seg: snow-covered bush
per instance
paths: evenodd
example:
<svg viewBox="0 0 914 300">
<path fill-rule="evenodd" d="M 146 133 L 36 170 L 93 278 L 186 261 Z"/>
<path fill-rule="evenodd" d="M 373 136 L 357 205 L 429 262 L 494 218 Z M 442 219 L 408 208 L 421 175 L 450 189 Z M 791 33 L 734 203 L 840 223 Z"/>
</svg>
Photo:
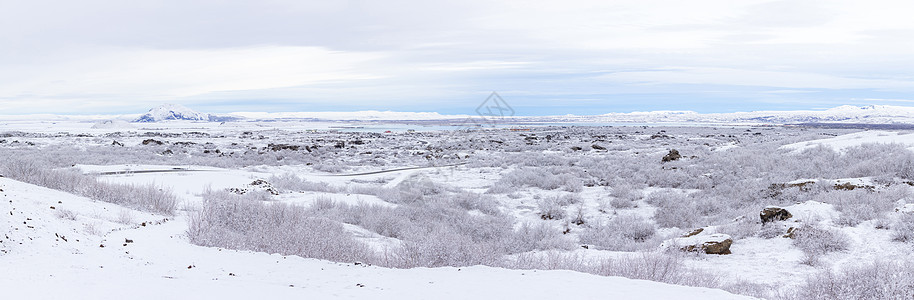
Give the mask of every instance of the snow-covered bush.
<svg viewBox="0 0 914 300">
<path fill-rule="evenodd" d="M 795 238 L 793 244 L 805 253 L 804 263 L 812 265 L 817 264 L 819 256 L 829 253 L 847 250 L 850 245 L 850 239 L 846 234 L 835 229 L 827 229 L 812 225 L 808 225 L 797 229 L 794 233 Z"/>
<path fill-rule="evenodd" d="M 341 188 L 322 182 L 314 182 L 303 179 L 290 173 L 278 176 L 273 176 L 267 180 L 276 188 L 282 191 L 295 191 L 293 192 L 310 191 L 332 193 L 340 193 Z"/>
<path fill-rule="evenodd" d="M 71 220 L 76 220 L 78 215 L 74 212 L 70 210 L 62 208 L 57 208 L 55 214 L 55 216 L 62 219 Z"/>
<path fill-rule="evenodd" d="M 616 276 L 690 286 L 711 287 L 720 287 L 720 281 L 715 275 L 686 267 L 679 255 L 664 253 L 645 253 L 631 257 L 592 259 L 583 258 L 578 255 L 566 253 L 547 252 L 545 253 L 537 253 L 523 254 L 505 262 L 502 266 L 515 269 L 570 270 L 604 276 Z"/>
<path fill-rule="evenodd" d="M 914 213 L 907 213 L 900 215 L 890 228 L 893 230 L 893 240 L 901 242 L 914 242 Z"/>
<path fill-rule="evenodd" d="M 340 223 L 329 219 L 311 216 L 302 207 L 280 203 L 266 204 L 260 201 L 253 200 L 243 195 L 237 195 L 225 192 L 209 192 L 203 193 L 204 205 L 201 211 L 191 217 L 188 232 L 188 237 L 192 243 L 203 246 L 275 253 L 344 262 L 367 261 L 376 261 L 375 253 L 365 245 L 355 240 L 350 233 L 346 232 Z"/>
<path fill-rule="evenodd" d="M 774 225 L 770 226 L 763 226 L 758 220 L 758 213 L 754 210 L 746 215 L 741 216 L 730 222 L 723 224 L 717 226 L 717 232 L 729 235 L 735 239 L 742 239 L 747 237 L 758 236 L 764 238 L 771 238 L 784 235 L 784 229 Z"/>
<path fill-rule="evenodd" d="M 793 298 L 800 299 L 914 299 L 914 265 L 910 262 L 876 262 L 856 267 L 846 268 L 840 272 L 824 271 L 807 279 L 806 285 L 798 288 Z"/>
<path fill-rule="evenodd" d="M 897 189 L 876 192 L 863 189 L 857 189 L 849 191 L 833 191 L 819 194 L 815 199 L 817 201 L 833 204 L 837 210 L 841 212 L 841 217 L 835 222 L 842 225 L 855 226 L 862 222 L 880 218 L 886 213 L 892 210 L 895 204 L 894 202 L 900 198 L 899 193 L 904 193 Z"/>
<path fill-rule="evenodd" d="M 635 205 L 634 201 L 638 200 L 641 196 L 641 192 L 636 190 L 629 184 L 621 184 L 613 186 L 610 194 L 614 198 L 610 201 L 610 205 L 614 208 L 619 209 L 633 208 Z"/>
<path fill-rule="evenodd" d="M 654 216 L 654 220 L 659 227 L 670 228 L 676 227 L 679 228 L 688 228 L 695 227 L 700 219 L 701 215 L 690 197 L 682 194 L 669 192 L 658 192 L 650 195 L 647 199 L 648 203 L 657 207 Z"/>
<path fill-rule="evenodd" d="M 633 251 L 656 247 L 660 242 L 653 239 L 656 232 L 655 225 L 641 217 L 634 215 L 619 215 L 607 222 L 598 224 L 588 224 L 587 228 L 580 234 L 580 239 L 582 243 L 594 245 L 601 249 L 617 251 Z"/>
<path fill-rule="evenodd" d="M 540 216 L 544 220 L 557 220 L 565 218 L 566 214 L 564 207 L 560 204 L 561 200 L 559 197 L 546 197 L 537 202 Z"/>
<path fill-rule="evenodd" d="M 506 193 L 512 191 L 517 187 L 523 187 L 527 186 L 540 188 L 546 190 L 553 190 L 560 189 L 570 192 L 579 192 L 583 190 L 583 181 L 578 177 L 569 173 L 564 173 L 568 169 L 553 169 L 542 167 L 538 168 L 528 167 L 524 167 L 512 171 L 506 174 L 490 188 L 489 193 Z"/>
<path fill-rule="evenodd" d="M 459 192 L 449 196 L 456 205 L 466 210 L 476 210 L 489 215 L 496 215 L 501 213 L 495 198 L 489 195 L 480 194 L 469 192 Z"/>
<path fill-rule="evenodd" d="M 96 200 L 122 205 L 132 208 L 156 213 L 173 214 L 178 202 L 177 197 L 169 190 L 163 187 L 152 185 L 119 184 L 102 182 L 92 176 L 83 174 L 73 169 L 53 169 L 50 165 L 41 163 L 36 160 L 25 160 L 11 157 L 0 161 L 0 173 L 11 178 L 28 183 L 75 194 Z"/>
<path fill-rule="evenodd" d="M 401 268 L 426 267 L 461 266 L 484 265 L 493 265 L 499 261 L 505 252 L 504 245 L 492 240 L 475 241 L 469 236 L 458 233 L 444 226 L 430 228 L 428 232 L 412 233 L 410 239 L 405 242 L 403 246 L 391 252 L 388 256 L 384 265 Z"/>
<path fill-rule="evenodd" d="M 554 249 L 567 250 L 574 248 L 576 244 L 566 235 L 562 234 L 561 230 L 554 227 L 549 224 L 543 223 L 532 224 L 530 223 L 522 223 L 516 231 L 513 238 L 509 243 L 512 253 L 516 253 L 537 250 L 550 250 Z"/>
</svg>

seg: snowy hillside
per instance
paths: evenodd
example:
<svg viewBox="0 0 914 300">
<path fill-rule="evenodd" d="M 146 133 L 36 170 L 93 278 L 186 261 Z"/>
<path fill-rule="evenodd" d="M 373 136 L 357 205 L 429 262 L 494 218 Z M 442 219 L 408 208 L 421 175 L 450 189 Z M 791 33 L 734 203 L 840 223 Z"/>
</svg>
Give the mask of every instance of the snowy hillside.
<svg viewBox="0 0 914 300">
<path fill-rule="evenodd" d="M 159 216 L 7 179 L 0 177 L 0 200 L 4 215 L 1 220 L 5 236 L 0 244 L 0 269 L 16 271 L 0 273 L 0 286 L 6 299 L 193 299 L 202 295 L 215 299 L 245 299 L 249 298 L 310 299 L 346 298 L 363 299 L 488 299 L 549 298 L 674 299 L 751 299 L 714 289 L 687 287 L 619 277 L 604 277 L 568 271 L 535 271 L 509 270 L 489 267 L 392 269 L 308 259 L 299 257 L 194 246 L 186 238 L 187 215 L 181 211 L 174 217 Z"/>
<path fill-rule="evenodd" d="M 219 116 L 211 114 L 198 112 L 184 106 L 177 104 L 165 104 L 151 109 L 145 114 L 135 119 L 134 122 L 156 122 L 172 120 L 199 121 L 212 121 L 217 122 L 233 120 L 237 119 L 237 117 L 224 116 Z"/>
</svg>

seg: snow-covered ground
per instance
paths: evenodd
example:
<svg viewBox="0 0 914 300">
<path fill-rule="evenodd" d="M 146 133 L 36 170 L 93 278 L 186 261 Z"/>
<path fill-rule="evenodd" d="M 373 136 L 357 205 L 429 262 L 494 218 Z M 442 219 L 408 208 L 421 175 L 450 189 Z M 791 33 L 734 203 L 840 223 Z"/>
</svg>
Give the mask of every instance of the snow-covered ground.
<svg viewBox="0 0 914 300">
<path fill-rule="evenodd" d="M 157 215 L 1 178 L 3 221 L 9 233 L 1 244 L 0 269 L 13 271 L 0 276 L 0 290 L 13 290 L 18 298 L 124 298 L 178 297 L 203 294 L 228 299 L 255 296 L 337 298 L 553 298 L 558 297 L 659 299 L 740 298 L 722 291 L 566 271 L 512 270 L 485 266 L 399 269 L 194 245 L 188 235 L 189 222 L 206 206 L 202 196 L 209 191 L 240 193 L 257 191 L 266 205 L 325 206 L 330 202 L 356 207 L 376 207 L 380 213 L 420 212 L 439 204 L 451 214 L 467 214 L 462 220 L 487 220 L 514 230 L 533 224 L 554 241 L 504 256 L 510 259 L 539 259 L 558 268 L 573 268 L 574 258 L 590 262 L 637 257 L 641 254 L 667 255 L 672 242 L 720 242 L 732 237 L 731 255 L 687 254 L 677 264 L 698 277 L 711 274 L 719 281 L 715 286 L 752 295 L 790 294 L 818 274 L 879 261 L 914 261 L 909 242 L 899 241 L 896 230 L 914 205 L 912 182 L 903 168 L 911 158 L 902 153 L 880 153 L 883 147 L 859 148 L 863 144 L 899 143 L 910 149 L 914 143 L 906 131 L 890 131 L 767 126 L 673 127 L 532 127 L 454 133 L 445 131 L 347 132 L 332 128 L 347 123 L 292 120 L 214 122 L 174 121 L 143 124 L 81 119 L 44 121 L 3 119 L 0 124 L 0 154 L 49 162 L 57 171 L 87 174 L 106 184 L 152 185 L 172 192 L 180 199 L 174 216 Z M 390 233 L 354 218 L 327 215 L 342 224 L 345 233 L 379 253 L 389 253 L 417 240 L 401 231 Z M 796 240 L 785 236 L 801 227 L 833 232 L 843 244 L 813 257 Z M 769 206 L 783 207 L 792 217 L 762 226 L 758 211 Z M 802 152 L 821 145 L 838 152 L 820 157 Z M 571 263 L 549 262 L 554 253 L 569 255 Z M 704 231 L 690 238 L 681 237 L 699 227 Z M 663 162 L 677 148 L 682 157 Z M 303 181 L 282 186 L 283 178 Z"/>
<path fill-rule="evenodd" d="M 0 130 L 16 130 L 66 127 L 71 129 L 81 127 L 96 127 L 93 129 L 113 129 L 128 130 L 132 128 L 166 129 L 191 124 L 196 127 L 226 126 L 222 121 L 241 121 L 248 126 L 293 129 L 365 128 L 380 123 L 389 126 L 411 124 L 402 130 L 411 129 L 420 130 L 425 126 L 471 126 L 474 119 L 479 122 L 479 116 L 459 115 L 445 115 L 427 112 L 361 111 L 353 112 L 285 112 L 277 113 L 255 112 L 237 112 L 222 114 L 203 113 L 177 104 L 166 104 L 152 109 L 144 114 L 100 115 L 0 115 Z M 856 106 L 845 105 L 823 110 L 793 111 L 760 111 L 725 113 L 700 113 L 689 111 L 664 111 L 612 113 L 589 115 L 531 116 L 506 116 L 498 119 L 498 123 L 526 126 L 541 124 L 630 124 L 634 126 L 648 124 L 671 126 L 701 126 L 770 125 L 813 123 L 842 124 L 877 124 L 885 126 L 908 126 L 914 122 L 914 107 L 880 105 Z M 145 122 L 132 126 L 122 122 Z M 183 121 L 195 121 L 190 124 Z"/>
<path fill-rule="evenodd" d="M 186 239 L 187 217 L 183 212 L 173 217 L 157 216 L 7 179 L 1 178 L 4 236 L 0 258 L 0 285 L 5 299 L 194 299 L 203 298 L 226 299 L 270 298 L 371 299 L 534 299 L 558 298 L 665 299 L 749 299 L 718 290 L 688 287 L 617 277 L 604 277 L 568 271 L 508 270 L 489 267 L 390 269 L 371 266 L 337 263 L 297 257 L 195 246 Z"/>
<path fill-rule="evenodd" d="M 795 143 L 783 146 L 782 148 L 799 152 L 805 150 L 823 146 L 829 147 L 835 150 L 842 151 L 848 148 L 860 146 L 866 144 L 898 144 L 908 148 L 914 148 L 914 134 L 907 132 L 885 131 L 866 131 L 842 135 L 834 137 L 823 139 Z"/>
</svg>

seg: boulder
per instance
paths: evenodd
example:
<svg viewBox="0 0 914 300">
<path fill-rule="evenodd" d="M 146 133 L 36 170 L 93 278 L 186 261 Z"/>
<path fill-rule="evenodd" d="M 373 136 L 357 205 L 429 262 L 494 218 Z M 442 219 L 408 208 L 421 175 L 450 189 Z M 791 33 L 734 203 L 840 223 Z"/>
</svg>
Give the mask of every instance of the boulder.
<svg viewBox="0 0 914 300">
<path fill-rule="evenodd" d="M 675 149 L 671 149 L 668 154 L 667 154 L 662 158 L 662 162 L 666 162 L 678 160 L 682 157 L 679 152 Z"/>
<path fill-rule="evenodd" d="M 760 212 L 760 217 L 763 224 L 770 222 L 786 220 L 794 216 L 790 212 L 783 208 L 778 207 L 774 206 L 768 206 Z"/>
<path fill-rule="evenodd" d="M 227 189 L 228 192 L 234 193 L 239 195 L 243 195 L 251 191 L 255 190 L 259 190 L 267 192 L 273 195 L 279 195 L 279 191 L 275 188 L 268 182 L 264 180 L 260 179 L 256 179 L 251 183 L 241 188 L 232 187 Z"/>
<path fill-rule="evenodd" d="M 797 228 L 795 227 L 789 227 L 787 230 L 786 234 L 782 236 L 785 238 L 795 239 L 796 238 L 796 234 Z"/>
<path fill-rule="evenodd" d="M 703 232 L 704 230 L 704 228 L 698 228 L 696 229 L 691 231 L 687 233 L 682 236 L 684 238 L 691 237 L 699 234 Z"/>
<path fill-rule="evenodd" d="M 697 252 L 709 254 L 726 255 L 731 254 L 730 247 L 733 242 L 730 236 L 725 234 L 719 234 L 699 235 L 701 234 L 688 237 L 672 239 L 672 242 L 679 250 L 689 252 Z"/>
</svg>

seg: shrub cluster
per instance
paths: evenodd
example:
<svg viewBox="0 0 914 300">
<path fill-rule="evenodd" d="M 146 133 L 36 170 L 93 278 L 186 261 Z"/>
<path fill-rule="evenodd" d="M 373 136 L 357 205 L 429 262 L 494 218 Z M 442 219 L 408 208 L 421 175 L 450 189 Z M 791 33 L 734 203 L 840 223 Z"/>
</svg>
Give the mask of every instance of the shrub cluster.
<svg viewBox="0 0 914 300">
<path fill-rule="evenodd" d="M 13 179 L 86 197 L 95 200 L 107 202 L 125 206 L 131 208 L 145 211 L 170 215 L 174 212 L 178 202 L 177 197 L 168 189 L 153 185 L 140 185 L 108 183 L 99 181 L 96 177 L 84 174 L 72 169 L 54 169 L 48 165 L 34 160 L 28 160 L 13 158 L 0 161 L 0 173 Z"/>
</svg>

